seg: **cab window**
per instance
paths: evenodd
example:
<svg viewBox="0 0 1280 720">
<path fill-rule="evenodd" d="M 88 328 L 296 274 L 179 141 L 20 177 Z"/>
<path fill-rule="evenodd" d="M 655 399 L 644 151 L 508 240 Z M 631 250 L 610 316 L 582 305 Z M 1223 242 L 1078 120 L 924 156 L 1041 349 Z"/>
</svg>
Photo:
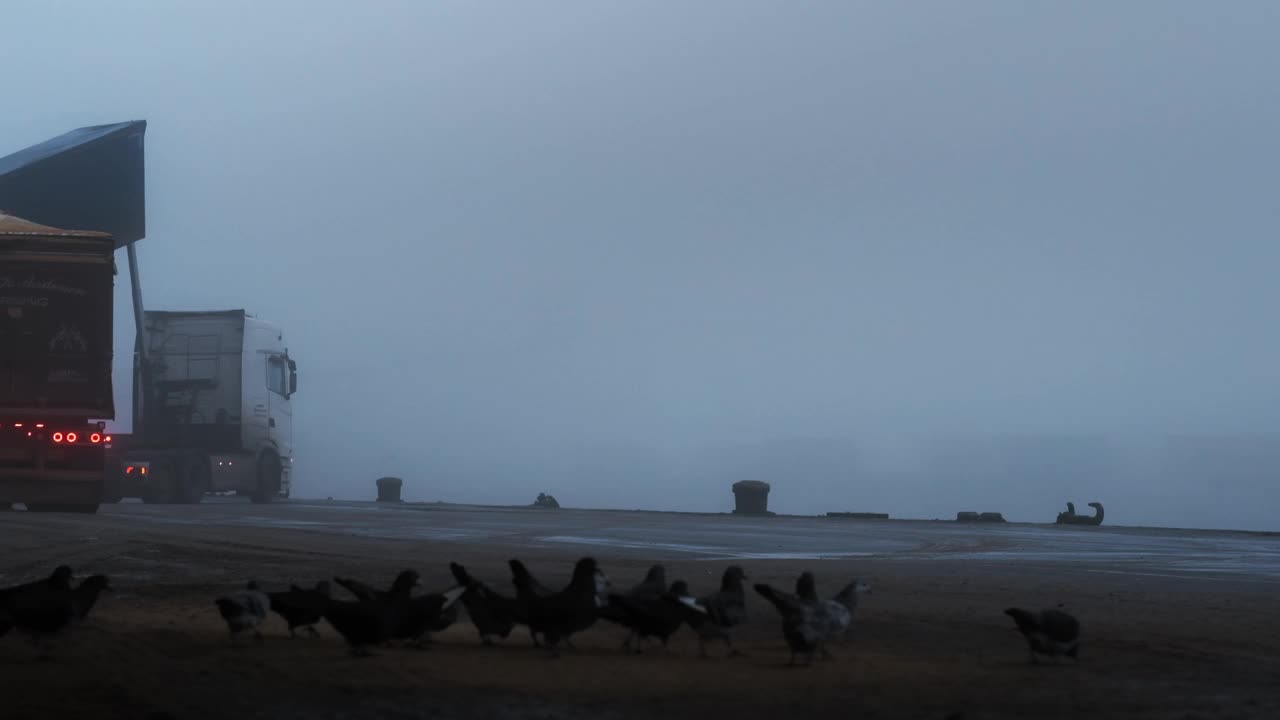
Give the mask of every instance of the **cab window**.
<svg viewBox="0 0 1280 720">
<path fill-rule="evenodd" d="M 282 358 L 278 356 L 270 356 L 267 361 L 267 387 L 270 391 L 278 394 L 287 397 L 287 370 L 284 362 Z"/>
</svg>

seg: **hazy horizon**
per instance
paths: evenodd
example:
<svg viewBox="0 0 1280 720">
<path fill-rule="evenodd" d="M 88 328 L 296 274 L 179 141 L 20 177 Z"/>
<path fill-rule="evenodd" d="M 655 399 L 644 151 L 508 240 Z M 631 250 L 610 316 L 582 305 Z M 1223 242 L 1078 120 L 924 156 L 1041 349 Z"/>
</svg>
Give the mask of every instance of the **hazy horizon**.
<svg viewBox="0 0 1280 720">
<path fill-rule="evenodd" d="M 876 511 L 921 519 L 994 509 L 1012 520 L 1051 520 L 1067 503 L 1104 502 L 1109 524 L 1273 529 L 1280 464 L 1280 348 L 1270 315 L 1280 299 L 1275 209 L 1280 50 L 1270 38 L 1280 7 L 1269 2 L 1084 4 L 704 1 L 684 4 L 558 2 L 542 3 L 46 3 L 10 3 L 6 94 L 20 111 L 0 115 L 0 156 L 84 125 L 147 119 L 148 237 L 138 247 L 148 309 L 242 309 L 281 324 L 300 373 L 294 425 L 296 497 L 372 498 L 375 477 L 404 476 L 406 499 L 521 504 L 549 491 L 567 506 L 724 511 L 735 480 L 767 480 L 776 512 Z M 119 427 L 127 429 L 132 328 L 127 269 L 121 252 L 115 349 Z"/>
</svg>

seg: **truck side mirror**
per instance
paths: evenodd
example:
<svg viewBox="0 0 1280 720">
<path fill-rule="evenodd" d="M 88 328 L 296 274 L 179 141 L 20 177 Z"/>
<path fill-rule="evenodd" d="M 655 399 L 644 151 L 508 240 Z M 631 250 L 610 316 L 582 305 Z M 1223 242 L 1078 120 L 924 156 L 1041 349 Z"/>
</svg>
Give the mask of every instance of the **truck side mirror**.
<svg viewBox="0 0 1280 720">
<path fill-rule="evenodd" d="M 291 362 L 291 368 L 289 380 L 289 394 L 291 395 L 297 393 L 297 380 L 296 365 Z"/>
</svg>

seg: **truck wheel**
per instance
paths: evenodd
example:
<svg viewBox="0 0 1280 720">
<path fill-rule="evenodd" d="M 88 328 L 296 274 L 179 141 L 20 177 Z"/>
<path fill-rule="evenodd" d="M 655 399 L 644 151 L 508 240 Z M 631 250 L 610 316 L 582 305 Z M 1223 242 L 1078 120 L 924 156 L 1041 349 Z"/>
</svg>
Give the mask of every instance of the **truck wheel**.
<svg viewBox="0 0 1280 720">
<path fill-rule="evenodd" d="M 176 464 L 168 460 L 151 463 L 151 472 L 142 491 L 142 501 L 147 504 L 171 504 L 179 501 L 178 492 L 179 480 L 176 476 Z"/>
<path fill-rule="evenodd" d="M 175 478 L 175 487 L 176 502 L 184 504 L 197 504 L 201 502 L 205 493 L 209 489 L 211 478 L 211 472 L 208 459 L 202 456 L 195 456 L 188 460 L 180 477 Z"/>
<path fill-rule="evenodd" d="M 249 495 L 252 503 L 270 503 L 280 489 L 282 470 L 278 457 L 272 452 L 266 452 L 259 459 L 257 467 L 257 476 L 254 491 Z"/>
</svg>

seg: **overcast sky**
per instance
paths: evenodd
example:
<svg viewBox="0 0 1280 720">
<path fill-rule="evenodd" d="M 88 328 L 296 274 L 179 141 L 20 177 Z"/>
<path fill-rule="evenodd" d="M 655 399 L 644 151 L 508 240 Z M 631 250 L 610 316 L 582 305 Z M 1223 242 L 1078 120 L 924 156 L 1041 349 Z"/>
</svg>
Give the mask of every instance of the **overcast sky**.
<svg viewBox="0 0 1280 720">
<path fill-rule="evenodd" d="M 147 119 L 148 238 L 139 246 L 145 301 L 151 309 L 245 309 L 282 324 L 301 373 L 296 405 L 296 495 L 371 498 L 375 476 L 403 475 L 407 499 L 522 503 L 547 490 L 567 505 L 729 510 L 733 480 L 767 479 L 776 511 L 874 510 L 909 517 L 952 517 L 957 510 L 998 510 L 1017 520 L 1049 520 L 1067 502 L 1103 501 L 1115 523 L 1273 528 L 1280 446 L 1240 436 L 1280 431 L 1278 172 L 1280 165 L 1280 4 L 1272 2 L 834 2 L 691 0 L 684 2 L 187 2 L 6 0 L 0 156 L 83 125 Z M 118 284 L 117 392 L 126 421 L 132 331 L 125 274 Z M 1171 433 L 1217 435 L 1197 452 L 1165 450 Z"/>
</svg>

